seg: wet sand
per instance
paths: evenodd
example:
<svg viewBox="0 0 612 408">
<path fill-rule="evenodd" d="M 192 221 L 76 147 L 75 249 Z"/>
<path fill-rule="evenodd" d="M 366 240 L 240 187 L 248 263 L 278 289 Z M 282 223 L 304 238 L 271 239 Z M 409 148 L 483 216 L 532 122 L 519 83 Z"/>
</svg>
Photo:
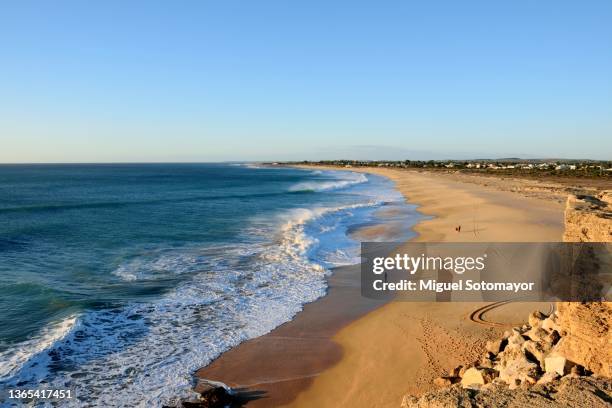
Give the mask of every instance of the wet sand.
<svg viewBox="0 0 612 408">
<path fill-rule="evenodd" d="M 280 326 L 268 334 L 248 341 L 225 353 L 206 367 L 197 372 L 197 376 L 224 382 L 232 387 L 237 387 L 246 400 L 250 400 L 248 407 L 263 407 L 278 406 L 291 402 L 300 391 L 305 389 L 312 383 L 313 379 L 326 369 L 338 363 L 343 356 L 343 348 L 332 338 L 341 328 L 363 316 L 376 308 L 382 306 L 383 302 L 362 298 L 360 294 L 359 266 L 348 266 L 336 268 L 329 280 L 329 290 L 326 296 L 304 307 L 295 319 Z"/>
<path fill-rule="evenodd" d="M 246 406 L 253 407 L 289 406 L 300 407 L 398 407 L 405 393 L 419 394 L 430 389 L 432 380 L 454 366 L 471 361 L 479 355 L 486 340 L 498 335 L 505 327 L 524 320 L 526 312 L 538 305 L 517 304 L 488 306 L 484 303 L 415 303 L 393 302 L 384 305 L 360 296 L 359 267 L 344 267 L 336 270 L 330 280 L 330 289 L 327 296 L 309 305 L 292 321 L 259 338 L 246 342 L 231 350 L 197 373 L 200 377 L 218 380 L 243 389 L 247 398 L 254 398 Z M 435 217 L 420 223 L 414 228 L 419 234 L 418 241 L 456 242 L 485 241 L 500 242 L 560 241 L 563 230 L 563 207 L 558 201 L 530 197 L 489 187 L 431 174 L 389 169 L 351 169 L 370 172 L 391 178 L 410 203 L 420 204 L 419 212 Z M 385 232 L 383 225 L 364 227 L 364 238 Z M 454 231 L 457 224 L 462 226 L 461 234 Z"/>
</svg>

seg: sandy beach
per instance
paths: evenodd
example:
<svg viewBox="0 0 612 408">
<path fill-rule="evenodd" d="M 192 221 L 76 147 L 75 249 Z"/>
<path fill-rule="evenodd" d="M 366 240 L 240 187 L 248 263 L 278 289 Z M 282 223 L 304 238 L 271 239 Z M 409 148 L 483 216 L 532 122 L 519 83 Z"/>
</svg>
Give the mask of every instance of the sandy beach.
<svg viewBox="0 0 612 408">
<path fill-rule="evenodd" d="M 247 406 L 336 407 L 399 407 L 403 395 L 407 393 L 420 394 L 432 388 L 432 380 L 457 365 L 473 361 L 481 352 L 484 343 L 512 325 L 522 321 L 527 313 L 538 306 L 544 308 L 549 305 L 520 304 L 488 309 L 486 304 L 460 303 L 411 303 L 393 302 L 383 305 L 361 297 L 359 291 L 359 270 L 353 266 L 336 270 L 330 281 L 330 289 L 327 296 L 309 305 L 292 321 L 259 338 L 246 342 L 226 353 L 198 373 L 200 377 L 223 381 L 244 391 L 245 399 L 253 399 Z M 374 173 L 390 178 L 409 202 L 419 205 L 418 212 L 431 217 L 415 226 L 419 241 L 440 242 L 533 242 L 560 241 L 563 233 L 563 205 L 557 197 L 543 193 L 536 197 L 500 189 L 493 183 L 479 183 L 467 182 L 451 175 L 381 168 L 349 169 Z M 366 228 L 360 232 L 365 238 L 380 233 L 381 225 Z M 455 230 L 461 224 L 461 233 Z"/>
<path fill-rule="evenodd" d="M 4 112 L 0 124 L 0 406 L 196 408 L 519 408 L 612 408 L 612 57 L 612 1 L 457 2 L 348 2 L 316 1 L 205 1 L 140 3 L 136 2 L 3 2 L 1 32 L 9 41 L 1 54 Z"/>
</svg>

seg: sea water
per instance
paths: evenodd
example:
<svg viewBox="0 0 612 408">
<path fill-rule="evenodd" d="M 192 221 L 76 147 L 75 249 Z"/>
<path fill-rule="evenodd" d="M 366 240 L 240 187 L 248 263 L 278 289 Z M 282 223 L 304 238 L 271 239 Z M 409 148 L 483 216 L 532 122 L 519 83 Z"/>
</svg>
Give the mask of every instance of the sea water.
<svg viewBox="0 0 612 408">
<path fill-rule="evenodd" d="M 408 239 L 418 216 L 386 178 L 347 171 L 323 171 L 235 164 L 103 164 L 97 165 L 0 165 L 0 388 L 69 388 L 78 397 L 61 405 L 120 406 L 159 406 L 190 393 L 194 371 L 241 342 L 266 333 L 295 316 L 305 304 L 326 294 L 326 278 L 334 266 L 359 262 L 359 245 L 348 232 L 356 226 L 378 222 L 376 212 L 385 206 L 401 209 L 406 227 L 400 239 Z"/>
</svg>

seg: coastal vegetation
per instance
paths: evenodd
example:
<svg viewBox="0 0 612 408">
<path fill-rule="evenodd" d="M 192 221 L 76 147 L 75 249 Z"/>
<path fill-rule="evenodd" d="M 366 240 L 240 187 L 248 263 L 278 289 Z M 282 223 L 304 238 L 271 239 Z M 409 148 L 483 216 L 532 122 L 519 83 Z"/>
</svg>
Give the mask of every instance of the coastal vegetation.
<svg viewBox="0 0 612 408">
<path fill-rule="evenodd" d="M 346 168 L 361 167 L 371 167 L 409 169 L 425 169 L 435 171 L 456 171 L 486 175 L 490 174 L 497 175 L 531 177 L 544 177 L 607 179 L 612 179 L 612 161 L 557 159 L 532 159 L 505 158 L 499 159 L 451 160 L 369 160 L 332 160 L 289 162 L 284 164 L 314 165 L 327 166 L 337 166 Z"/>
</svg>

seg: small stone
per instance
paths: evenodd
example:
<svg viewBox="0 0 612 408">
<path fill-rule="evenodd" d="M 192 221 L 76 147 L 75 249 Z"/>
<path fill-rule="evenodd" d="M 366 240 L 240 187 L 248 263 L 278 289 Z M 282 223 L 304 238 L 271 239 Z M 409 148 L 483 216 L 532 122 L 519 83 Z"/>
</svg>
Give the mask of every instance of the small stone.
<svg viewBox="0 0 612 408">
<path fill-rule="evenodd" d="M 559 327 L 552 315 L 551 316 L 543 320 L 541 324 L 541 328 L 549 332 L 551 332 L 555 330 L 559 331 Z"/>
<path fill-rule="evenodd" d="M 578 377 L 579 376 L 583 376 L 584 374 L 584 367 L 583 367 L 579 365 L 575 365 L 571 367 L 570 371 L 570 375 Z"/>
<path fill-rule="evenodd" d="M 461 380 L 461 385 L 464 389 L 475 385 L 485 385 L 485 379 L 481 371 L 474 367 L 472 367 L 467 370 L 464 373 Z"/>
<path fill-rule="evenodd" d="M 480 367 L 485 368 L 492 369 L 493 367 L 493 362 L 489 358 L 485 356 L 481 361 L 480 363 Z"/>
<path fill-rule="evenodd" d="M 489 383 L 481 386 L 480 390 L 483 391 L 491 390 L 494 386 L 494 384 L 493 383 Z"/>
<path fill-rule="evenodd" d="M 500 340 L 487 341 L 486 344 L 486 350 L 491 353 L 494 354 L 498 354 L 501 350 L 502 339 L 498 339 Z"/>
<path fill-rule="evenodd" d="M 499 372 L 499 378 L 507 383 L 512 387 L 515 384 L 517 380 L 521 382 L 526 380 L 527 377 L 537 378 L 538 374 L 538 365 L 528 360 L 525 355 L 521 353 L 512 356 L 507 359 L 502 360 L 496 368 Z"/>
<path fill-rule="evenodd" d="M 525 340 L 521 333 L 517 330 L 513 329 L 513 330 L 512 334 L 508 337 L 508 346 L 512 346 L 521 345 L 525 342 Z"/>
<path fill-rule="evenodd" d="M 560 377 L 566 374 L 568 370 L 568 363 L 566 358 L 560 355 L 555 354 L 551 354 L 545 358 L 545 370 L 548 374 L 548 372 L 557 373 Z"/>
<path fill-rule="evenodd" d="M 546 355 L 551 351 L 551 345 L 544 343 L 540 343 L 529 340 L 524 343 L 522 347 L 525 354 L 533 356 L 537 361 L 542 369 L 544 369 Z"/>
<path fill-rule="evenodd" d="M 229 406 L 234 401 L 234 397 L 230 388 L 226 385 L 220 382 L 202 379 L 200 379 L 196 388 L 200 395 L 197 407 L 209 407 L 213 408 Z M 185 403 L 183 403 L 184 407 Z"/>
<path fill-rule="evenodd" d="M 549 333 L 540 327 L 533 327 L 525 333 L 525 337 L 526 336 L 532 340 L 538 342 L 542 341 L 548 337 Z"/>
<path fill-rule="evenodd" d="M 490 383 L 497 377 L 497 373 L 495 370 L 481 367 L 470 367 L 464 374 L 461 380 L 461 386 L 464 388 L 471 388 Z"/>
<path fill-rule="evenodd" d="M 531 384 L 531 385 L 536 384 L 537 380 L 533 377 L 529 376 L 526 376 L 525 379 L 524 383 Z"/>
<path fill-rule="evenodd" d="M 513 379 L 509 384 L 509 389 L 511 389 L 512 390 L 517 388 L 520 387 L 521 383 L 521 380 L 519 379 Z"/>
<path fill-rule="evenodd" d="M 451 384 L 452 386 L 453 380 L 450 378 L 452 377 L 438 377 L 434 379 L 433 384 L 436 386 L 441 388 L 450 386 Z"/>
<path fill-rule="evenodd" d="M 558 331 L 554 330 L 546 337 L 545 341 L 552 345 L 553 346 L 557 344 L 561 338 L 561 337 Z"/>
<path fill-rule="evenodd" d="M 538 311 L 533 311 L 529 316 L 528 320 L 529 324 L 532 328 L 539 327 L 540 327 L 543 321 L 546 317 L 542 312 Z"/>
<path fill-rule="evenodd" d="M 460 366 L 455 367 L 450 370 L 449 371 L 449 377 L 459 377 L 461 376 L 460 372 L 463 367 L 462 365 L 458 365 Z"/>
<path fill-rule="evenodd" d="M 560 377 L 559 376 L 557 373 L 551 372 L 547 372 L 543 374 L 537 382 L 537 384 L 545 384 L 555 380 Z"/>
</svg>

